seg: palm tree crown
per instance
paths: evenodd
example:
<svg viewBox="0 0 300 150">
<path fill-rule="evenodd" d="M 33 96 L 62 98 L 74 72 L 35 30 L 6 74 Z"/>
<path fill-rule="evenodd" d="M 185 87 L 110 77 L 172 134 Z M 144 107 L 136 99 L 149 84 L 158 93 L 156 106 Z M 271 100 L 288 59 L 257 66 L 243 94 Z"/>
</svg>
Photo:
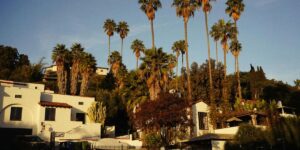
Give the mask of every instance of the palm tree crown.
<svg viewBox="0 0 300 150">
<path fill-rule="evenodd" d="M 108 36 L 113 36 L 116 26 L 116 25 L 115 21 L 111 19 L 107 19 L 104 24 L 103 27 L 104 30 Z"/>
<path fill-rule="evenodd" d="M 184 21 L 187 22 L 190 17 L 194 16 L 194 13 L 199 6 L 196 2 L 195 0 L 174 0 L 172 6 L 176 7 L 176 12 L 177 16 L 182 17 L 183 17 Z"/>
<path fill-rule="evenodd" d="M 136 69 L 138 69 L 138 60 L 140 56 L 140 53 L 143 52 L 144 52 L 145 48 L 144 43 L 143 45 L 143 41 L 136 39 L 132 42 L 131 48 L 135 54 L 137 60 L 136 65 Z"/>
<path fill-rule="evenodd" d="M 162 7 L 160 0 L 139 0 L 138 3 L 140 4 L 140 8 L 147 16 L 149 20 L 153 20 L 155 17 L 155 11 L 156 11 L 160 8 Z"/>
<path fill-rule="evenodd" d="M 235 20 L 233 21 L 237 21 L 240 17 L 241 14 L 244 10 L 245 4 L 244 6 L 243 0 L 228 0 L 226 3 L 227 7 L 225 11 L 227 14 Z"/>
<path fill-rule="evenodd" d="M 235 57 L 239 56 L 239 52 L 240 53 L 242 49 L 241 42 L 240 44 L 238 40 L 233 40 L 230 45 L 230 49 L 232 53 Z"/>
<path fill-rule="evenodd" d="M 116 28 L 116 32 L 119 33 L 121 39 L 123 39 L 128 35 L 129 31 L 129 27 L 127 23 L 128 22 L 122 21 L 120 21 Z"/>
</svg>

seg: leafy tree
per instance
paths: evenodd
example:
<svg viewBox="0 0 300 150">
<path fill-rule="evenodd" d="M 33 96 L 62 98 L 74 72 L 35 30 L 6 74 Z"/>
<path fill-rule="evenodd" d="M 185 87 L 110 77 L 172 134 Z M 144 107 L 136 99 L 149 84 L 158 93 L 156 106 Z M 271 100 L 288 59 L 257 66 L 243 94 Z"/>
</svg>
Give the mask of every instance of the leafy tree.
<svg viewBox="0 0 300 150">
<path fill-rule="evenodd" d="M 153 21 L 155 18 L 155 13 L 158 9 L 162 7 L 161 4 L 160 0 L 139 0 L 138 3 L 140 4 L 140 8 L 147 16 L 149 20 L 151 25 L 152 41 L 152 48 L 155 48 L 154 31 Z"/>
<path fill-rule="evenodd" d="M 295 86 L 299 91 L 300 89 L 300 79 L 296 79 L 294 82 Z"/>
<path fill-rule="evenodd" d="M 127 23 L 128 22 L 122 21 L 120 21 L 116 28 L 116 32 L 119 33 L 121 40 L 121 50 L 120 54 L 121 52 L 121 58 L 123 55 L 123 42 L 124 38 L 128 35 L 129 31 L 129 27 Z"/>
<path fill-rule="evenodd" d="M 144 43 L 143 45 L 143 41 L 136 39 L 132 42 L 131 48 L 133 51 L 134 54 L 135 52 L 136 60 L 136 71 L 138 68 L 138 61 L 140 57 L 142 51 L 143 53 L 145 49 Z"/>
<path fill-rule="evenodd" d="M 191 0 L 184 0 L 186 1 L 178 0 L 174 0 L 172 6 L 175 7 L 176 7 L 176 12 L 177 16 L 182 17 L 184 22 L 185 40 L 185 45 L 186 61 L 187 79 L 188 98 L 191 102 L 192 98 L 191 85 L 190 72 L 188 54 L 188 40 L 187 25 L 190 17 L 194 16 L 194 13 L 198 7 L 199 7 L 195 1 Z"/>
<path fill-rule="evenodd" d="M 103 28 L 106 33 L 108 37 L 108 54 L 110 57 L 110 40 L 111 36 L 115 35 L 114 34 L 115 28 L 116 28 L 116 24 L 114 20 L 112 19 L 106 19 L 106 21 L 104 23 Z"/>
<path fill-rule="evenodd" d="M 159 97 L 156 101 L 148 101 L 140 105 L 139 109 L 136 114 L 135 125 L 147 133 L 155 133 L 159 134 L 162 140 L 162 144 L 165 146 L 169 145 L 171 141 L 172 141 L 178 136 L 172 134 L 176 131 L 186 132 L 185 129 L 190 125 L 190 121 L 187 116 L 187 109 L 188 105 L 187 101 L 174 95 L 166 93 L 161 93 Z"/>
</svg>

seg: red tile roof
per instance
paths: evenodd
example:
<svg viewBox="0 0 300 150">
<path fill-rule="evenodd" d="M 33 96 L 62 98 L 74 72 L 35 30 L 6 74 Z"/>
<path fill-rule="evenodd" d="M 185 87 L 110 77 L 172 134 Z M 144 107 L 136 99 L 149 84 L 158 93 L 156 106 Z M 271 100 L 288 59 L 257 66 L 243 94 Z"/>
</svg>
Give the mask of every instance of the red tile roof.
<svg viewBox="0 0 300 150">
<path fill-rule="evenodd" d="M 54 102 L 42 101 L 41 100 L 39 104 L 42 106 L 55 107 L 69 108 L 72 108 L 72 106 L 66 103 Z"/>
</svg>

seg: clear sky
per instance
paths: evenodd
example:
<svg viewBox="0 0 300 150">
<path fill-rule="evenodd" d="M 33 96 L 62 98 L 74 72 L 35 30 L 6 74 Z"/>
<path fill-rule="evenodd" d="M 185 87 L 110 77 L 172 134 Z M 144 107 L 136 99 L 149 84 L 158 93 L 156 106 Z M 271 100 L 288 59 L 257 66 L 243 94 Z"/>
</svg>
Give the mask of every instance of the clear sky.
<svg viewBox="0 0 300 150">
<path fill-rule="evenodd" d="M 124 46 L 123 61 L 129 69 L 135 68 L 135 58 L 130 47 L 132 41 L 137 38 L 143 40 L 147 48 L 151 46 L 151 38 L 150 25 L 144 13 L 139 9 L 138 0 L 25 0 L 0 0 L 0 44 L 6 45 L 18 48 L 19 52 L 27 54 L 32 62 L 37 62 L 41 57 L 46 57 L 46 63 L 51 66 L 51 52 L 54 46 L 58 43 L 62 43 L 69 47 L 75 42 L 79 42 L 91 53 L 96 57 L 98 66 L 102 66 L 107 67 L 108 45 L 107 43 L 108 39 L 102 28 L 104 22 L 108 17 L 118 22 L 123 20 L 129 23 L 130 29 L 129 35 L 124 42 Z M 293 84 L 293 80 L 300 77 L 300 51 L 299 47 L 300 41 L 300 0 L 244 0 L 245 4 L 245 10 L 238 22 L 239 32 L 239 38 L 243 48 L 239 59 L 241 72 L 250 70 L 250 64 L 262 66 L 268 78 L 272 78 Z M 183 19 L 176 17 L 175 8 L 171 7 L 172 0 L 161 0 L 163 9 L 158 10 L 154 23 L 156 43 L 156 47 L 163 47 L 164 51 L 171 52 L 171 47 L 174 41 L 184 38 Z M 188 27 L 190 51 L 190 62 L 203 63 L 207 57 L 207 47 L 205 37 L 205 26 L 203 12 L 198 11 L 190 21 Z M 209 16 L 209 27 L 223 17 L 227 21 L 229 18 L 225 13 L 225 0 L 218 0 L 212 3 L 212 10 Z M 112 37 L 111 50 L 119 50 L 121 46 L 120 37 L 116 34 Z M 234 59 L 230 53 L 228 56 L 228 70 L 230 74 L 234 71 Z M 212 38 L 211 43 L 212 57 L 215 58 L 215 49 Z M 219 59 L 223 60 L 223 55 L 221 50 L 219 50 Z"/>
</svg>

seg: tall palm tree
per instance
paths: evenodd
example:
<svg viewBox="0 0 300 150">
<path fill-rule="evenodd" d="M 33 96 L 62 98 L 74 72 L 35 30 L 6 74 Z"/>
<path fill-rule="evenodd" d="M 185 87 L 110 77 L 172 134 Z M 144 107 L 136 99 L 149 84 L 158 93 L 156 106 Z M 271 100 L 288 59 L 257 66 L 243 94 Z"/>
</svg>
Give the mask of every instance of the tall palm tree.
<svg viewBox="0 0 300 150">
<path fill-rule="evenodd" d="M 129 31 L 129 27 L 127 23 L 128 22 L 122 21 L 120 21 L 119 24 L 118 24 L 116 29 L 117 33 L 119 33 L 121 40 L 121 50 L 120 54 L 121 52 L 121 56 L 122 58 L 123 50 L 123 42 L 124 38 L 128 35 Z"/>
<path fill-rule="evenodd" d="M 220 28 L 216 22 L 211 28 L 210 34 L 212 38 L 213 38 L 215 42 L 216 54 L 216 63 L 217 63 L 219 62 L 218 57 L 218 42 L 220 39 Z"/>
<path fill-rule="evenodd" d="M 219 26 L 220 41 L 223 49 L 224 63 L 224 82 L 223 87 L 224 85 L 223 92 L 223 100 L 224 100 L 226 105 L 230 103 L 228 103 L 227 92 L 227 61 L 228 45 L 228 41 L 233 38 L 235 37 L 237 31 L 236 30 L 236 29 L 231 21 L 226 22 L 222 19 L 220 19 L 217 23 L 218 28 Z M 227 108 L 226 106 L 225 108 Z"/>
<path fill-rule="evenodd" d="M 106 33 L 108 36 L 108 55 L 110 55 L 110 40 L 111 36 L 115 35 L 114 34 L 114 30 L 115 32 L 116 25 L 115 21 L 111 19 L 107 19 L 104 23 L 103 28 Z"/>
<path fill-rule="evenodd" d="M 80 71 L 82 79 L 80 91 L 80 96 L 86 96 L 86 95 L 88 88 L 88 83 L 91 76 L 95 71 L 96 69 L 96 61 L 94 57 L 90 54 L 88 53 L 84 53 L 82 59 L 81 63 L 80 64 Z"/>
<path fill-rule="evenodd" d="M 177 16 L 182 17 L 184 22 L 185 40 L 185 44 L 186 62 L 187 73 L 188 85 L 188 100 L 190 101 L 192 100 L 191 89 L 190 72 L 189 66 L 188 51 L 188 41 L 187 24 L 189 20 L 190 17 L 194 16 L 194 13 L 199 6 L 194 0 L 174 0 L 172 6 L 176 7 L 176 12 Z"/>
<path fill-rule="evenodd" d="M 70 92 L 72 95 L 76 95 L 77 93 L 77 86 L 79 78 L 79 66 L 81 62 L 82 57 L 84 49 L 81 45 L 82 44 L 76 43 L 74 43 L 71 48 L 72 61 L 71 74 L 71 88 Z"/>
<path fill-rule="evenodd" d="M 108 61 L 108 65 L 109 64 L 111 68 L 110 69 L 112 72 L 115 78 L 116 77 L 117 77 L 120 66 L 121 66 L 122 58 L 120 55 L 121 54 L 117 51 L 113 51 L 109 57 Z"/>
<path fill-rule="evenodd" d="M 177 61 L 176 66 L 176 77 L 178 77 L 178 61 L 179 55 L 185 53 L 185 41 L 183 40 L 178 40 L 180 41 L 175 41 L 173 44 L 172 49 L 176 56 L 176 63 Z M 176 90 L 178 90 L 178 79 L 176 79 Z M 181 58 L 183 59 L 183 57 Z M 183 64 L 183 60 L 182 61 Z"/>
<path fill-rule="evenodd" d="M 55 63 L 57 67 L 57 79 L 58 93 L 61 94 L 66 94 L 67 92 L 67 74 L 66 69 L 67 65 L 66 65 L 69 53 L 68 49 L 66 48 L 64 44 L 57 44 L 54 48 L 52 52 L 52 59 Z"/>
<path fill-rule="evenodd" d="M 240 44 L 238 40 L 233 40 L 230 45 L 230 49 L 235 59 L 235 65 L 236 75 L 238 83 L 238 96 L 241 100 L 242 98 L 241 87 L 240 82 L 239 67 L 239 63 L 238 59 L 240 52 L 242 49 L 241 42 Z"/>
<path fill-rule="evenodd" d="M 227 6 L 226 10 L 225 11 L 228 15 L 229 13 L 230 18 L 231 16 L 234 21 L 236 29 L 237 27 L 237 22 L 239 19 L 241 15 L 244 10 L 245 4 L 244 6 L 243 0 L 227 0 L 226 4 Z"/>
<path fill-rule="evenodd" d="M 138 39 L 135 39 L 132 43 L 131 48 L 133 51 L 134 54 L 135 52 L 136 60 L 136 71 L 138 68 L 138 62 L 140 55 L 141 52 L 144 52 L 145 48 L 144 44 L 142 43 L 144 42 Z"/>
<path fill-rule="evenodd" d="M 153 20 L 155 19 L 155 13 L 158 9 L 162 7 L 161 4 L 160 0 L 139 0 L 138 2 L 140 5 L 140 9 L 147 15 L 148 19 L 149 20 L 151 25 L 152 41 L 152 48 L 154 48 L 155 47 L 154 32 Z"/>
<path fill-rule="evenodd" d="M 210 96 L 210 100 L 211 102 L 214 101 L 213 88 L 212 73 L 210 57 L 210 42 L 209 37 L 208 20 L 208 13 L 211 11 L 212 7 L 210 3 L 213 0 L 196 0 L 198 3 L 198 5 L 202 6 L 202 9 L 204 13 L 205 17 L 206 36 L 208 51 L 208 64 L 209 74 Z"/>
</svg>

